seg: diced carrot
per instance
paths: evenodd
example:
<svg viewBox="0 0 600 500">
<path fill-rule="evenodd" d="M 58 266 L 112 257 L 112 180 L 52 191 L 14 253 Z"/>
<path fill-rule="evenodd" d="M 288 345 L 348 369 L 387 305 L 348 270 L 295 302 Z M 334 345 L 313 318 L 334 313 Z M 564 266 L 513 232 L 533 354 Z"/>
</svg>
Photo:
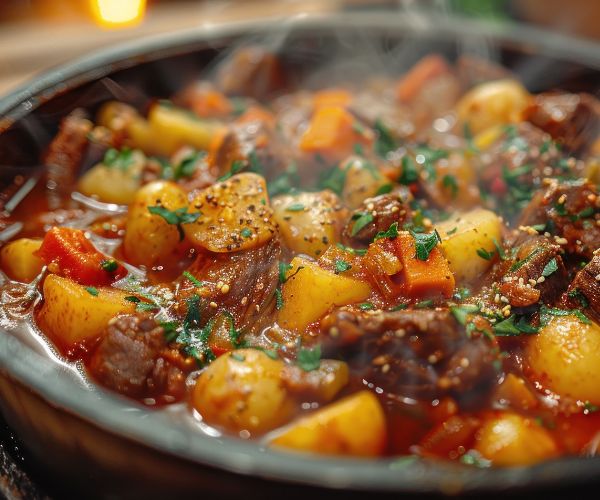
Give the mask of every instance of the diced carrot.
<svg viewBox="0 0 600 500">
<path fill-rule="evenodd" d="M 408 71 L 397 84 L 396 89 L 396 97 L 401 102 L 409 102 L 416 96 L 427 81 L 435 77 L 450 71 L 448 64 L 444 58 L 436 53 L 423 58 Z"/>
<path fill-rule="evenodd" d="M 47 233 L 37 254 L 49 267 L 50 271 L 73 280 L 80 284 L 98 286 L 107 285 L 125 276 L 127 272 L 125 268 L 114 259 L 99 252 L 87 238 L 82 230 L 63 227 L 54 227 Z"/>
<path fill-rule="evenodd" d="M 356 121 L 352 114 L 342 107 L 332 107 L 334 106 L 316 109 L 308 128 L 300 139 L 300 149 L 309 153 L 318 153 L 329 158 L 338 158 L 346 155 L 350 153 L 355 143 L 365 143 L 366 137 L 358 131 L 355 126 Z"/>
<path fill-rule="evenodd" d="M 429 296 L 439 294 L 449 298 L 452 294 L 455 286 L 455 280 L 447 261 L 438 247 L 434 247 L 429 254 L 427 260 L 420 260 L 416 256 L 415 238 L 409 233 L 402 231 L 395 240 L 399 257 L 403 267 L 401 272 L 404 279 L 406 294 L 413 296 Z"/>
<path fill-rule="evenodd" d="M 272 112 L 263 107 L 259 106 L 250 106 L 237 118 L 236 122 L 241 124 L 255 121 L 263 123 L 272 128 L 275 124 L 275 117 Z"/>
<path fill-rule="evenodd" d="M 218 117 L 229 115 L 232 112 L 233 108 L 228 98 L 222 93 L 210 88 L 203 88 L 194 94 L 191 103 L 191 107 L 195 114 L 203 118 Z"/>
<path fill-rule="evenodd" d="M 346 107 L 352 102 L 352 95 L 348 90 L 337 88 L 330 88 L 332 89 L 327 89 L 316 92 L 313 97 L 313 105 L 315 109 L 326 107 Z"/>
</svg>

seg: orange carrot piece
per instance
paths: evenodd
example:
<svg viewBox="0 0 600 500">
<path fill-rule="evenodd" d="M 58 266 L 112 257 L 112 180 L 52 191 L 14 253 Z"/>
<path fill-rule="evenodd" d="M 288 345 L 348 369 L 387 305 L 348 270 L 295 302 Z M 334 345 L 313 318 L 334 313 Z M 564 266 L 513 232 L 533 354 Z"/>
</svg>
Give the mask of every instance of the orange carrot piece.
<svg viewBox="0 0 600 500">
<path fill-rule="evenodd" d="M 398 253 L 401 262 L 403 266 L 402 272 L 404 279 L 406 294 L 413 296 L 428 296 L 440 294 L 446 297 L 452 296 L 455 286 L 455 280 L 447 261 L 443 255 L 439 247 L 434 247 L 425 261 L 417 259 L 416 255 L 415 240 L 411 234 L 406 232 L 401 232 L 395 240 Z"/>
<path fill-rule="evenodd" d="M 315 109 L 326 107 L 346 107 L 352 102 L 352 95 L 348 90 L 337 88 L 330 88 L 332 89 L 327 89 L 316 92 L 313 97 L 313 105 Z"/>
<path fill-rule="evenodd" d="M 260 106 L 250 106 L 237 118 L 236 122 L 241 124 L 255 121 L 264 123 L 266 125 L 272 127 L 275 125 L 275 117 L 272 112 Z"/>
<path fill-rule="evenodd" d="M 432 54 L 423 58 L 417 63 L 401 78 L 396 87 L 396 97 L 401 102 L 408 102 L 415 98 L 425 83 L 429 80 L 437 76 L 450 71 L 448 64 L 444 58 L 437 54 Z"/>
<path fill-rule="evenodd" d="M 308 128 L 300 139 L 300 149 L 309 153 L 318 153 L 327 157 L 338 157 L 346 155 L 350 153 L 355 143 L 364 143 L 365 137 L 356 130 L 354 126 L 356 120 L 353 115 L 343 108 L 339 107 L 325 107 L 316 109 Z"/>
<path fill-rule="evenodd" d="M 203 89 L 203 90 L 194 95 L 191 105 L 193 110 L 198 116 L 206 118 L 211 117 L 219 117 L 229 115 L 233 109 L 231 104 L 227 97 L 222 93 L 212 89 Z"/>
</svg>

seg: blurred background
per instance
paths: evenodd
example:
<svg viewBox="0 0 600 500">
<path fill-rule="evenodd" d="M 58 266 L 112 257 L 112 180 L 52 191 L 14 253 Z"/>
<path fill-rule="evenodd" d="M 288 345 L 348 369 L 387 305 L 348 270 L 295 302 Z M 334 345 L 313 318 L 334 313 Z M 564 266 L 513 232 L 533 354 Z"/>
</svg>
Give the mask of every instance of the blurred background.
<svg viewBox="0 0 600 500">
<path fill-rule="evenodd" d="M 458 0 L 190 0 L 0 0 L 0 95 L 25 82 L 37 73 L 90 52 L 128 39 L 191 28 L 208 24 L 270 16 L 289 16 L 309 12 L 326 12 L 334 10 L 395 9 L 410 11 L 433 11 L 437 13 L 483 17 L 502 23 L 521 21 L 580 37 L 600 39 L 600 1 L 588 0 Z"/>
</svg>

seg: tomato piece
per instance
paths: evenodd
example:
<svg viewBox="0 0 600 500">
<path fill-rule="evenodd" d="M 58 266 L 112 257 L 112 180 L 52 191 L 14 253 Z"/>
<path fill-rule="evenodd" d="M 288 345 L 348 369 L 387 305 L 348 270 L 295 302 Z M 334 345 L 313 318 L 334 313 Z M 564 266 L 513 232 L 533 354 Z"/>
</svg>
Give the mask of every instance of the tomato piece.
<svg viewBox="0 0 600 500">
<path fill-rule="evenodd" d="M 105 255 L 96 249 L 92 243 L 86 237 L 84 231 L 77 229 L 62 227 L 53 227 L 46 235 L 37 254 L 49 268 L 51 272 L 68 278 L 80 284 L 97 286 L 108 285 L 119 279 L 123 278 L 127 273 L 126 269 L 114 259 Z"/>
</svg>

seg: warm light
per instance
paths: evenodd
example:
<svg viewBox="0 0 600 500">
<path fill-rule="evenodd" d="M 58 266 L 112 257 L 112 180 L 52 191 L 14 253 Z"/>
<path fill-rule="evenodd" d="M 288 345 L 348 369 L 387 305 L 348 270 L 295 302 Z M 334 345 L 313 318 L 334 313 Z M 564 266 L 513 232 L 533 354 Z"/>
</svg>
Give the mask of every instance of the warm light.
<svg viewBox="0 0 600 500">
<path fill-rule="evenodd" d="M 92 5 L 92 9 L 96 22 L 101 25 L 107 27 L 119 27 L 130 26 L 139 23 L 143 18 L 146 6 L 146 0 L 91 0 Z"/>
</svg>

